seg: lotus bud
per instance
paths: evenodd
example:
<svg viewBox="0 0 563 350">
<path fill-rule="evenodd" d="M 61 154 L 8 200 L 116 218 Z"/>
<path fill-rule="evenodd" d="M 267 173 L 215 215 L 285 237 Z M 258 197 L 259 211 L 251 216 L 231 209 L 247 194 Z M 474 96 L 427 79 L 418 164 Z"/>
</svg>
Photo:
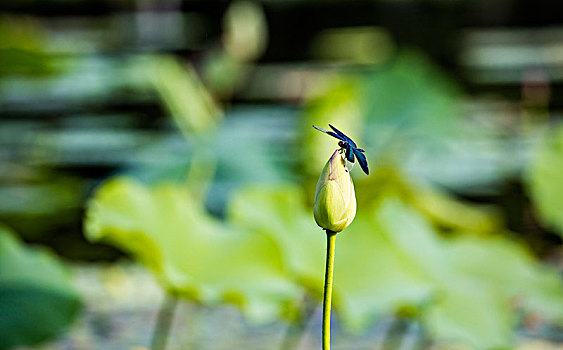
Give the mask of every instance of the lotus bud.
<svg viewBox="0 0 563 350">
<path fill-rule="evenodd" d="M 314 211 L 314 217 L 317 224 L 322 228 L 328 231 L 339 232 L 345 229 L 354 219 L 356 212 L 356 201 L 354 187 L 351 177 L 346 167 L 345 159 L 339 150 L 336 150 L 326 164 L 321 174 L 316 187 Z"/>
</svg>

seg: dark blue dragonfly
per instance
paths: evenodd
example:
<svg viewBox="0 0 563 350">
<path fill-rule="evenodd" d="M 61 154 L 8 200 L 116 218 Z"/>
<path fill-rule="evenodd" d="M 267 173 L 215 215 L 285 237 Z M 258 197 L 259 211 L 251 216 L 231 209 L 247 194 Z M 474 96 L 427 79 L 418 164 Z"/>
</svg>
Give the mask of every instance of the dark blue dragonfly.
<svg viewBox="0 0 563 350">
<path fill-rule="evenodd" d="M 339 147 L 343 150 L 345 150 L 345 154 L 346 158 L 350 163 L 354 163 L 356 157 L 362 169 L 366 174 L 369 174 L 368 164 L 365 155 L 362 153 L 366 152 L 362 149 L 358 148 L 355 142 L 343 133 L 330 124 L 329 123 L 329 127 L 334 131 L 329 131 L 318 127 L 314 125 L 312 126 L 316 129 L 340 140 L 338 143 Z"/>
</svg>

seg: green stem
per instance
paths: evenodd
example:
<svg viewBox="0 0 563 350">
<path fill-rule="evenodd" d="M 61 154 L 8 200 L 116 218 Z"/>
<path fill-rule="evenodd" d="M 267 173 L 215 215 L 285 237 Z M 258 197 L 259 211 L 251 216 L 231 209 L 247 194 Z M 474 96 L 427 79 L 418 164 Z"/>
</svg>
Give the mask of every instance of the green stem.
<svg viewBox="0 0 563 350">
<path fill-rule="evenodd" d="M 322 350 L 330 350 L 330 321 L 331 309 L 332 287 L 334 264 L 334 258 L 336 237 L 336 233 L 328 230 L 326 231 L 327 237 L 327 249 L 326 258 L 325 279 L 323 301 L 323 309 L 322 332 Z"/>
<path fill-rule="evenodd" d="M 158 313 L 156 322 L 151 343 L 151 350 L 165 350 L 169 335 L 173 319 L 174 313 L 177 303 L 177 297 L 168 293 L 164 298 L 163 304 L 160 308 Z"/>
</svg>

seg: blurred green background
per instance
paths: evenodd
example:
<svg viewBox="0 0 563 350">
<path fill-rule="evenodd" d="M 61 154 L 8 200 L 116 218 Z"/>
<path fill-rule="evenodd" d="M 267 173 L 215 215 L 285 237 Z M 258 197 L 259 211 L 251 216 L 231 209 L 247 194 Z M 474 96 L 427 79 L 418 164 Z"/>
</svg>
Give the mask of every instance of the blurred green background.
<svg viewBox="0 0 563 350">
<path fill-rule="evenodd" d="M 356 0 L 352 1 L 40 0 L 2 0 L 0 8 L 0 349 L 311 349 L 320 348 L 320 299 L 324 274 L 324 232 L 314 224 L 312 213 L 316 181 L 337 142 L 310 127 L 336 125 L 366 150 L 371 175 L 353 169 L 359 211 L 353 224 L 338 236 L 334 288 L 334 349 L 561 349 L 563 342 L 563 126 L 563 21 L 552 1 L 440 1 Z"/>
</svg>

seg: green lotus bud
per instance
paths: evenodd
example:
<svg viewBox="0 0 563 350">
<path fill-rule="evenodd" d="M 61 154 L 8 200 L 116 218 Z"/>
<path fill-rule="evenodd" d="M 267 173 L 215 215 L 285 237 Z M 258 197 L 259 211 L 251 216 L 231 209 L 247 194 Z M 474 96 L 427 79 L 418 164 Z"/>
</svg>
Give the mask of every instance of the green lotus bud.
<svg viewBox="0 0 563 350">
<path fill-rule="evenodd" d="M 356 212 L 356 201 L 354 187 L 351 177 L 346 167 L 345 160 L 338 149 L 333 154 L 325 166 L 321 174 L 317 184 L 315 196 L 314 215 L 315 221 L 320 227 L 333 232 L 339 232 L 346 228 L 354 219 Z"/>
</svg>

